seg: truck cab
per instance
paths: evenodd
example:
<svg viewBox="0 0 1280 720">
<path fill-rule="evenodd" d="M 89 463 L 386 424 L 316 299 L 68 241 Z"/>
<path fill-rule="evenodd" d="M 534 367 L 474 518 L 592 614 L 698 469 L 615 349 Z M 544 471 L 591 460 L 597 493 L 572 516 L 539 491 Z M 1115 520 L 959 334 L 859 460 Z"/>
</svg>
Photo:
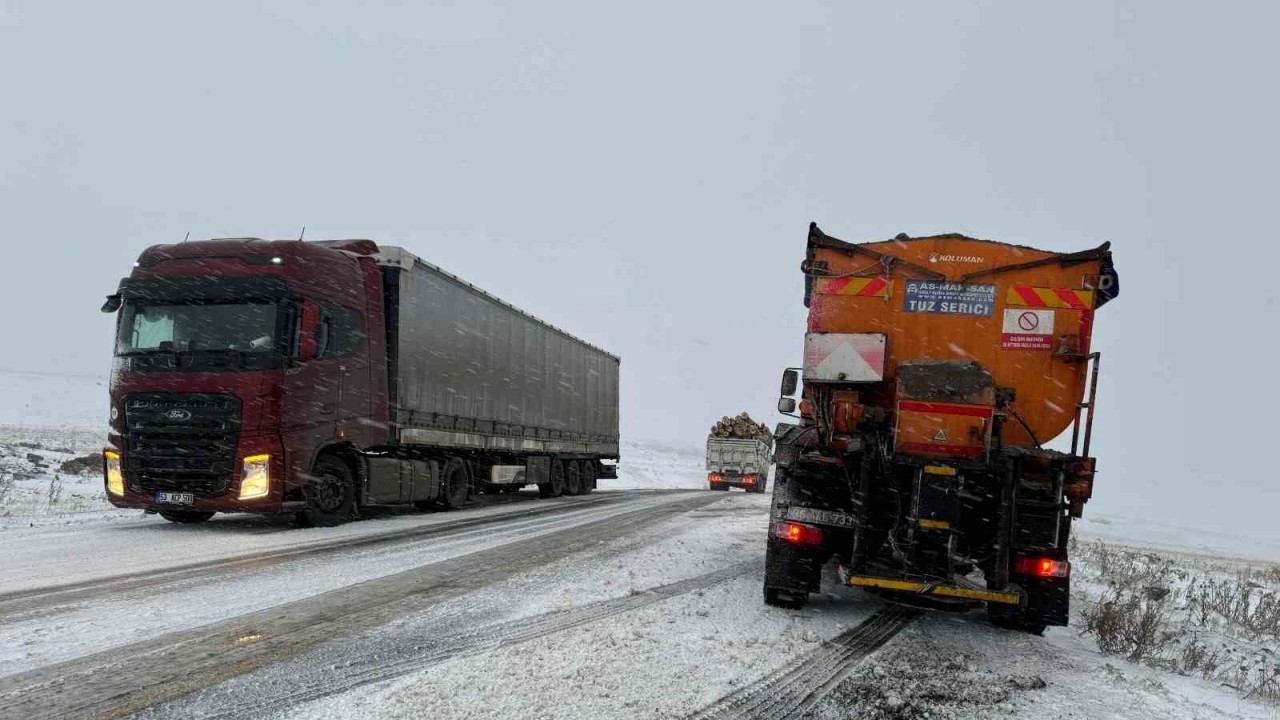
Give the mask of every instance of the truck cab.
<svg viewBox="0 0 1280 720">
<path fill-rule="evenodd" d="M 102 309 L 117 314 L 108 442 L 104 454 L 107 494 L 112 505 L 156 511 L 174 522 L 197 522 L 217 512 L 307 512 L 320 523 L 352 507 L 354 488 L 347 478 L 312 474 L 321 453 L 341 455 L 388 441 L 381 281 L 371 241 L 310 242 L 225 239 L 148 248 Z"/>
</svg>

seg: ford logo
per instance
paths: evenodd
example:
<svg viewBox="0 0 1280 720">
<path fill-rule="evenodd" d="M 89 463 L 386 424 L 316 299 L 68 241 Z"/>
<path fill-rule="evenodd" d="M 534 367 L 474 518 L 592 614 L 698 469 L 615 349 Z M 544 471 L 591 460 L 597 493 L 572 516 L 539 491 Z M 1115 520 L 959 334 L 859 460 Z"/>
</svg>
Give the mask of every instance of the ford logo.
<svg viewBox="0 0 1280 720">
<path fill-rule="evenodd" d="M 162 414 L 165 419 L 176 421 L 186 421 L 191 419 L 192 414 L 189 410 L 178 408 L 171 409 Z"/>
</svg>

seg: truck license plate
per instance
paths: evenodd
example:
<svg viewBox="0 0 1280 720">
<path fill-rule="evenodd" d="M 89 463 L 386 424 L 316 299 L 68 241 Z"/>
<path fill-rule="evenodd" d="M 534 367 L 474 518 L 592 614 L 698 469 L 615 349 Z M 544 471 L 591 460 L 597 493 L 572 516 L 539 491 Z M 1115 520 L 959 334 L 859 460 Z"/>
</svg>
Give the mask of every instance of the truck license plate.
<svg viewBox="0 0 1280 720">
<path fill-rule="evenodd" d="M 156 497 L 157 503 L 191 505 L 194 501 L 194 494 L 181 492 L 157 492 Z"/>
</svg>

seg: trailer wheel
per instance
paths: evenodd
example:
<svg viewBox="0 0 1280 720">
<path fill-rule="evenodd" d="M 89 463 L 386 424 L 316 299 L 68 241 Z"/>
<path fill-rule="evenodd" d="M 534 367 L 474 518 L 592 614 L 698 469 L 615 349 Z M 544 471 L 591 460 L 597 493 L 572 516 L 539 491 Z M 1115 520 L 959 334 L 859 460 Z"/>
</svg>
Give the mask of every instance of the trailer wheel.
<svg viewBox="0 0 1280 720">
<path fill-rule="evenodd" d="M 470 490 L 470 475 L 464 461 L 458 458 L 449 458 L 444 473 L 444 485 L 441 503 L 443 509 L 448 510 L 458 509 L 462 507 L 468 498 Z"/>
<path fill-rule="evenodd" d="M 563 494 L 564 488 L 564 464 L 559 458 L 553 458 L 550 464 L 549 479 L 548 483 L 542 483 L 538 484 L 539 493 L 541 498 L 547 498 L 558 497 Z"/>
<path fill-rule="evenodd" d="M 320 527 L 334 526 L 344 523 L 355 514 L 354 486 L 351 470 L 347 463 L 334 455 L 325 455 L 317 461 L 308 479 L 305 500 L 305 508 L 296 515 L 297 524 L 303 527 L 315 526 Z"/>
<path fill-rule="evenodd" d="M 158 514 L 167 521 L 175 523 L 186 524 L 191 524 L 202 523 L 208 520 L 214 516 L 216 512 L 209 512 L 178 510 L 161 510 Z"/>
<path fill-rule="evenodd" d="M 575 496 L 583 494 L 582 485 L 582 474 L 581 463 L 577 461 L 571 461 L 566 464 L 566 468 L 564 490 L 565 495 Z"/>
<path fill-rule="evenodd" d="M 582 462 L 583 475 L 582 473 L 582 490 L 581 494 L 585 495 L 591 493 L 596 487 L 597 482 L 596 463 L 592 460 Z"/>
</svg>

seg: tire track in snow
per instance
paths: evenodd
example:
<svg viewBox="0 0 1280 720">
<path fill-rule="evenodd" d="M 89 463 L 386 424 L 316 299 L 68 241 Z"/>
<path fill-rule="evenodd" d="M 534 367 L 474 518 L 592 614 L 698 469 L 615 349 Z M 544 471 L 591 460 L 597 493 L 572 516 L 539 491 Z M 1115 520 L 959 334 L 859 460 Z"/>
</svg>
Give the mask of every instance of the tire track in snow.
<svg viewBox="0 0 1280 720">
<path fill-rule="evenodd" d="M 730 718 L 748 718 L 752 720 L 793 720 L 799 718 L 848 676 L 859 663 L 890 640 L 919 615 L 919 611 L 901 606 L 888 606 L 874 614 L 856 627 L 823 644 L 821 648 L 777 671 L 722 698 L 712 705 L 690 716 L 686 720 L 726 720 Z"/>
<path fill-rule="evenodd" d="M 59 608 L 87 602 L 112 594 L 141 589 L 149 589 L 190 580 L 216 579 L 236 572 L 261 570 L 275 564 L 354 549 L 412 541 L 435 536 L 444 536 L 510 521 L 571 512 L 625 501 L 636 496 L 621 494 L 539 504 L 535 507 L 522 507 L 513 511 L 437 523 L 350 538 L 322 541 L 301 546 L 266 551 L 219 560 L 125 574 L 78 583 L 0 594 L 0 619 L 20 614 L 37 613 L 42 616 L 55 614 Z M 667 495 L 672 491 L 650 493 Z"/>
<path fill-rule="evenodd" d="M 531 641 L 655 604 L 698 590 L 709 588 L 763 568 L 761 561 L 747 561 L 699 576 L 655 587 L 626 596 L 600 601 L 577 607 L 484 626 L 452 634 L 440 626 L 449 624 L 449 619 L 392 643 L 378 642 L 352 652 L 346 648 L 342 664 L 296 673 L 290 668 L 281 668 L 289 677 L 290 688 L 283 692 L 278 684 L 268 682 L 261 686 L 229 688 L 222 694 L 229 702 L 219 702 L 222 697 L 185 699 L 139 714 L 141 718 L 198 718 L 202 720 L 226 720 L 267 716 L 369 684 L 397 678 L 458 657 L 472 656 Z"/>
<path fill-rule="evenodd" d="M 346 639 L 536 567 L 571 556 L 591 546 L 646 529 L 659 519 L 698 508 L 722 498 L 704 493 L 685 493 L 690 497 L 673 500 L 650 494 L 633 496 L 613 513 L 603 508 L 604 517 L 518 540 L 517 553 L 509 543 L 433 563 L 408 571 L 360 583 L 199 628 L 179 632 L 0 679 L 0 717 L 45 718 L 116 718 L 196 692 L 263 667 L 300 655 L 320 645 Z"/>
</svg>

